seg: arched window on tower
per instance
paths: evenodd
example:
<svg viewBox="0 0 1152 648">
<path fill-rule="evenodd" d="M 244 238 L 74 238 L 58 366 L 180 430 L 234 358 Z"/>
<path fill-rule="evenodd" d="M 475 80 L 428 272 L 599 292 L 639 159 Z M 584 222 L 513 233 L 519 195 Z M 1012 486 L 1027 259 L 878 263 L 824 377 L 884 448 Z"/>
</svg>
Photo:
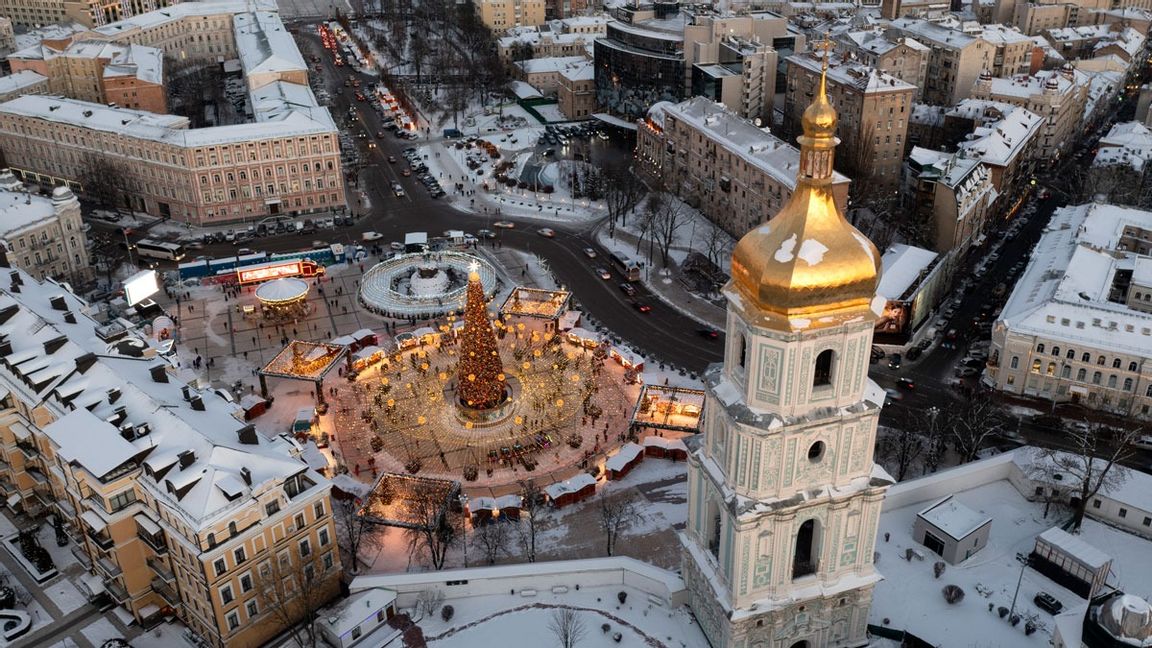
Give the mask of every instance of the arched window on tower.
<svg viewBox="0 0 1152 648">
<path fill-rule="evenodd" d="M 813 386 L 818 387 L 831 384 L 831 376 L 834 353 L 832 349 L 826 349 L 820 353 L 817 357 L 814 368 L 813 381 Z"/>
<path fill-rule="evenodd" d="M 815 573 L 817 568 L 819 537 L 816 520 L 810 519 L 802 524 L 797 532 L 793 568 L 793 580 Z"/>
<path fill-rule="evenodd" d="M 747 339 L 743 334 L 740 337 L 739 357 L 738 359 L 739 365 L 742 369 L 747 367 L 747 362 L 748 348 Z"/>
<path fill-rule="evenodd" d="M 711 501 L 709 507 L 709 520 L 711 525 L 708 530 L 707 541 L 709 551 L 715 558 L 719 559 L 719 554 L 721 530 L 721 514 L 720 509 L 715 501 Z"/>
</svg>

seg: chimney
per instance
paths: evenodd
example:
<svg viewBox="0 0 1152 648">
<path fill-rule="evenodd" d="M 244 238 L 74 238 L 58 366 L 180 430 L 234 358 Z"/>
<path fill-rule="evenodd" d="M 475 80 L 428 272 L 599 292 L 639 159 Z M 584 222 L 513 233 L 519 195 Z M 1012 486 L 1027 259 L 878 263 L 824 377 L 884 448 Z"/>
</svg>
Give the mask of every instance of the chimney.
<svg viewBox="0 0 1152 648">
<path fill-rule="evenodd" d="M 96 363 L 97 357 L 94 353 L 89 352 L 78 357 L 74 360 L 77 371 L 82 374 L 83 374 Z"/>
<path fill-rule="evenodd" d="M 119 426 L 127 417 L 125 406 L 119 406 L 114 411 L 112 415 L 105 420 L 115 426 Z"/>
<path fill-rule="evenodd" d="M 181 388 L 182 396 L 185 401 L 189 401 L 191 398 L 191 388 L 187 385 L 183 385 Z"/>
<path fill-rule="evenodd" d="M 252 482 L 251 474 L 250 470 L 246 467 L 241 467 L 240 474 L 246 485 L 251 486 Z"/>
<path fill-rule="evenodd" d="M 168 377 L 165 365 L 161 364 L 150 367 L 149 371 L 154 382 L 161 383 L 168 383 Z"/>
<path fill-rule="evenodd" d="M 19 306 L 15 304 L 11 304 L 0 309 L 0 325 L 6 322 L 20 310 Z"/>
<path fill-rule="evenodd" d="M 75 314 L 70 310 L 64 314 L 64 319 L 66 323 L 74 324 L 78 323 Z"/>
<path fill-rule="evenodd" d="M 195 452 L 191 450 L 183 451 L 178 454 L 179 464 L 182 471 L 194 463 L 196 459 Z"/>
<path fill-rule="evenodd" d="M 259 444 L 255 427 L 251 424 L 248 424 L 238 430 L 238 439 L 241 444 L 252 445 Z"/>
<path fill-rule="evenodd" d="M 53 310 L 66 311 L 68 310 L 67 303 L 63 295 L 57 295 L 50 298 L 50 304 Z"/>
<path fill-rule="evenodd" d="M 65 336 L 61 335 L 46 341 L 42 344 L 46 355 L 52 355 L 64 345 L 69 339 Z"/>
<path fill-rule="evenodd" d="M 124 439 L 128 441 L 132 441 L 136 438 L 135 429 L 133 425 L 129 424 L 120 427 L 120 434 Z"/>
<path fill-rule="evenodd" d="M 121 389 L 114 387 L 109 389 L 108 389 L 106 393 L 107 399 L 110 404 L 113 404 L 117 402 L 121 396 Z"/>
<path fill-rule="evenodd" d="M 11 283 L 14 286 L 22 285 L 23 283 L 20 273 L 16 270 L 12 270 L 10 273 Z"/>
<path fill-rule="evenodd" d="M 201 396 L 198 394 L 193 394 L 189 400 L 190 405 L 193 410 L 200 411 L 205 411 L 205 406 Z"/>
</svg>

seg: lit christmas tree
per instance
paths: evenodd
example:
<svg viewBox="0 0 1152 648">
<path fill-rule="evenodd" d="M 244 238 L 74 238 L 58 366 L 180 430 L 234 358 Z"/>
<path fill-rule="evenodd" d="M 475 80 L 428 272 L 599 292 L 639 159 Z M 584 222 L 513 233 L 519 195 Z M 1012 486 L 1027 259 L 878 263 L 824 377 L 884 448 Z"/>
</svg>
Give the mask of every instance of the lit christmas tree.
<svg viewBox="0 0 1152 648">
<path fill-rule="evenodd" d="M 501 403 L 506 395 L 502 362 L 497 350 L 494 332 L 486 310 L 486 300 L 478 272 L 474 268 L 469 275 L 463 328 L 461 333 L 460 358 L 457 368 L 458 399 L 461 405 L 473 409 L 490 409 Z"/>
</svg>

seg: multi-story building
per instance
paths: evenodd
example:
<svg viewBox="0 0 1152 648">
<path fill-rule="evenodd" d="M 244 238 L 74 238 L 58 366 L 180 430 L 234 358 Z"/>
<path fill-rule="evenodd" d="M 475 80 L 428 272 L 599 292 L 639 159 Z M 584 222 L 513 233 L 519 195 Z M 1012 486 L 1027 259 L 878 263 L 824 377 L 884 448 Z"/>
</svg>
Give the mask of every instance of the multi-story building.
<svg viewBox="0 0 1152 648">
<path fill-rule="evenodd" d="M 570 120 L 587 119 L 595 110 L 595 70 L 592 61 L 586 60 L 580 63 L 568 66 L 561 70 L 558 91 L 558 102 L 561 113 Z"/>
<path fill-rule="evenodd" d="M 952 140 L 967 157 L 981 161 L 990 170 L 992 184 L 997 193 L 995 213 L 1004 216 L 1012 213 L 1028 197 L 1035 175 L 1035 166 L 1039 155 L 1038 148 L 1043 126 L 1042 118 L 1026 109 L 1009 104 L 973 99 L 967 99 L 945 114 L 945 131 L 962 135 Z"/>
<path fill-rule="evenodd" d="M 585 16 L 550 21 L 544 25 L 511 29 L 508 34 L 496 40 L 501 61 L 507 64 L 528 58 L 537 58 L 579 56 L 591 56 L 592 44 L 595 38 L 606 35 L 609 19 L 605 17 Z"/>
<path fill-rule="evenodd" d="M 1029 2 L 1025 0 L 996 0 L 995 22 L 1015 25 L 1027 35 L 1037 35 L 1047 30 L 1089 25 L 1101 22 L 1124 22 L 1106 18 L 1101 19 L 1099 14 L 1104 13 L 1123 16 L 1129 10 L 1152 10 L 1152 0 L 1044 0 L 1037 2 Z"/>
<path fill-rule="evenodd" d="M 1055 212 L 992 330 L 992 346 L 985 381 L 1001 391 L 1061 402 L 1071 402 L 1125 416 L 1148 418 L 1152 407 L 1152 248 L 1152 212 L 1094 203 L 1060 208 Z"/>
<path fill-rule="evenodd" d="M 1152 11 L 1145 8 L 1129 7 L 1120 9 L 1099 10 L 1094 12 L 1093 16 L 1095 24 L 1107 24 L 1133 28 L 1146 38 L 1152 25 Z"/>
<path fill-rule="evenodd" d="M 495 33 L 499 34 L 511 28 L 540 25 L 546 23 L 546 0 L 477 0 L 476 5 L 481 22 Z"/>
<path fill-rule="evenodd" d="M 953 252 L 961 257 L 985 232 L 996 194 L 989 169 L 978 160 L 967 158 L 961 155 L 945 153 L 914 147 L 908 158 L 905 173 L 905 189 L 902 194 L 922 228 L 922 237 L 931 248 L 942 254 Z"/>
<path fill-rule="evenodd" d="M 1017 29 L 1000 24 L 986 24 L 972 27 L 965 32 L 977 36 L 995 48 L 990 71 L 993 76 L 1009 76 L 1017 74 L 1028 74 L 1039 70 L 1043 55 L 1036 52 L 1035 45 L 1030 36 L 1024 34 Z"/>
<path fill-rule="evenodd" d="M 1080 132 L 1080 123 L 1085 111 L 1089 87 L 1088 76 L 1068 66 L 1058 70 L 1040 72 L 1032 76 L 1020 75 L 1009 78 L 994 78 L 987 74 L 982 74 L 972 89 L 971 96 L 976 99 L 991 100 L 1022 107 L 1042 118 L 1044 124 L 1040 138 L 1038 154 L 1041 159 L 1050 161 L 1059 158 L 1062 153 L 1072 146 Z"/>
<path fill-rule="evenodd" d="M 126 18 L 161 9 L 176 4 L 179 0 L 0 0 L 0 14 L 10 18 L 14 24 L 24 27 L 35 27 L 69 21 L 76 21 L 88 27 L 102 26 Z"/>
<path fill-rule="evenodd" d="M 223 223 L 267 214 L 320 212 L 345 207 L 344 181 L 340 160 L 337 126 L 326 108 L 321 107 L 307 85 L 307 66 L 278 15 L 240 2 L 193 2 L 107 26 L 76 37 L 79 42 L 102 40 L 160 49 L 168 57 L 197 64 L 216 64 L 219 57 L 240 59 L 256 122 L 192 129 L 185 118 L 58 97 L 23 96 L 0 105 L 0 151 L 20 179 L 50 186 L 65 184 L 80 192 L 95 159 L 112 167 L 120 177 L 126 208 L 196 224 Z"/>
<path fill-rule="evenodd" d="M 595 41 L 597 103 L 610 113 L 629 120 L 642 119 L 653 104 L 662 101 L 678 101 L 689 96 L 703 96 L 721 102 L 744 117 L 770 123 L 773 97 L 778 88 L 776 70 L 778 60 L 804 48 L 804 36 L 789 27 L 788 21 L 776 14 L 765 12 L 734 14 L 699 5 L 681 9 L 677 4 L 617 8 L 615 22 L 609 24 L 606 36 Z"/>
<path fill-rule="evenodd" d="M 79 580 L 90 597 L 105 595 L 145 626 L 173 613 L 209 645 L 224 648 L 255 648 L 283 631 L 283 622 L 273 607 L 290 610 L 304 587 L 318 600 L 337 595 L 341 567 L 327 481 L 298 458 L 299 448 L 286 438 L 267 439 L 246 423 L 237 407 L 214 392 L 187 384 L 178 365 L 119 320 L 102 326 L 88 316 L 88 304 L 57 282 L 39 282 L 20 270 L 10 270 L 0 282 L 0 379 L 5 392 L 0 413 L 0 487 L 9 506 L 31 516 L 50 513 L 60 517 L 74 543 L 73 552 L 90 575 Z M 289 595 L 278 579 L 288 577 L 297 589 Z"/>
<path fill-rule="evenodd" d="M 62 41 L 45 42 L 9 56 L 8 60 L 13 72 L 30 71 L 47 77 L 49 81 L 49 92 L 85 101 L 116 105 L 159 113 L 167 112 L 167 98 L 165 93 L 163 52 L 157 48 L 139 45 L 93 40 L 66 39 Z"/>
<path fill-rule="evenodd" d="M 948 14 L 952 4 L 946 0 L 881 0 L 881 16 L 888 20 L 894 20 L 905 17 L 926 18 L 936 18 Z"/>
<path fill-rule="evenodd" d="M 796 148 L 712 101 L 698 97 L 677 104 L 664 103 L 654 106 L 648 118 L 639 122 L 636 155 L 640 172 L 663 182 L 668 190 L 701 210 L 704 215 L 734 237 L 743 236 L 749 229 L 766 220 L 789 199 L 795 188 L 795 171 L 799 162 L 799 153 Z M 837 172 L 832 179 L 829 190 L 839 206 L 847 206 L 849 179 Z"/>
<path fill-rule="evenodd" d="M 996 47 L 979 37 L 966 34 L 961 31 L 925 20 L 909 19 L 900 19 L 890 23 L 889 38 L 911 37 L 930 48 L 925 82 L 922 95 L 924 103 L 950 106 L 969 96 L 973 85 L 983 71 L 993 69 L 995 65 Z"/>
<path fill-rule="evenodd" d="M 1146 40 L 1145 36 L 1135 29 L 1116 23 L 1104 23 L 1093 25 L 1046 30 L 1042 34 L 1066 60 L 1080 60 L 1115 55 L 1127 63 L 1133 62 L 1144 50 Z"/>
<path fill-rule="evenodd" d="M 569 68 L 586 68 L 587 59 L 582 56 L 570 57 L 537 58 L 514 62 L 512 67 L 514 78 L 529 84 L 543 95 L 548 96 L 556 96 L 562 81 L 561 77 L 564 71 Z"/>
<path fill-rule="evenodd" d="M 589 4 L 587 0 L 545 0 L 545 15 L 548 20 L 560 19 L 577 16 L 588 9 Z"/>
<path fill-rule="evenodd" d="M 9 171 L 0 172 L 0 250 L 5 260 L 2 266 L 19 268 L 38 280 L 50 277 L 64 281 L 81 282 L 91 278 L 91 272 L 79 202 L 67 187 L 58 187 L 49 198 L 23 191 L 23 187 Z"/>
<path fill-rule="evenodd" d="M 41 74 L 27 70 L 0 77 L 0 103 L 28 94 L 35 94 L 40 95 L 49 94 L 49 79 Z"/>
<path fill-rule="evenodd" d="M 5 56 L 15 50 L 15 36 L 12 18 L 4 16 L 0 16 L 0 56 Z"/>
<path fill-rule="evenodd" d="M 921 102 L 921 92 L 926 83 L 928 64 L 930 49 L 913 38 L 898 37 L 892 40 L 885 37 L 882 28 L 864 31 L 846 32 L 840 39 L 841 46 L 863 64 L 870 66 L 893 76 L 916 87 L 913 101 Z"/>
<path fill-rule="evenodd" d="M 801 129 L 803 112 L 826 77 L 827 96 L 839 115 L 838 135 L 842 141 L 837 158 L 837 167 L 861 183 L 855 187 L 887 193 L 895 192 L 899 185 L 910 111 L 916 90 L 915 86 L 869 66 L 836 56 L 828 58 L 826 74 L 822 72 L 823 60 L 813 52 L 790 56 L 787 60 L 787 88 L 785 96 L 783 129 L 786 134 L 798 135 Z"/>
</svg>

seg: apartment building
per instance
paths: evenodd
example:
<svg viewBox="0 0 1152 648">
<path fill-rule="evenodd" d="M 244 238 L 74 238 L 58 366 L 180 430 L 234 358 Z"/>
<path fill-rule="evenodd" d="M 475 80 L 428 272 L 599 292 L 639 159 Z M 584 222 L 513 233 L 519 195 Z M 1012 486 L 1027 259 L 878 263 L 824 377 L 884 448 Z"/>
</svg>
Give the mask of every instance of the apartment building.
<svg viewBox="0 0 1152 648">
<path fill-rule="evenodd" d="M 582 56 L 570 57 L 538 58 L 515 62 L 513 66 L 513 77 L 530 85 L 545 96 L 555 96 L 560 88 L 564 71 L 570 68 L 585 68 L 588 61 Z"/>
<path fill-rule="evenodd" d="M 898 37 L 894 39 L 888 39 L 881 28 L 871 30 L 847 32 L 840 37 L 839 48 L 848 56 L 853 56 L 861 63 L 891 75 L 915 87 L 913 102 L 921 102 L 921 92 L 926 83 L 928 64 L 930 49 L 913 38 Z"/>
<path fill-rule="evenodd" d="M 49 198 L 26 192 L 20 182 L 7 170 L 0 172 L 0 251 L 5 259 L 1 266 L 19 268 L 39 281 L 49 277 L 70 282 L 82 282 L 91 278 L 92 272 L 89 261 L 79 202 L 67 187 L 58 187 Z"/>
<path fill-rule="evenodd" d="M 837 134 L 841 141 L 835 165 L 862 184 L 855 187 L 859 192 L 863 187 L 882 193 L 893 193 L 899 188 L 910 111 L 917 87 L 867 65 L 833 55 L 828 60 L 826 93 L 839 118 Z M 800 135 L 803 112 L 817 93 L 821 79 L 823 64 L 821 57 L 813 53 L 792 55 L 787 60 L 786 87 L 783 128 L 785 133 L 794 136 Z"/>
<path fill-rule="evenodd" d="M 176 4 L 179 0 L 0 0 L 0 14 L 9 18 L 14 24 L 24 27 L 36 27 L 69 21 L 76 21 L 88 27 L 95 27 L 111 23 L 140 14 L 158 10 Z"/>
<path fill-rule="evenodd" d="M 50 513 L 60 517 L 73 543 L 72 551 L 90 574 L 80 581 L 89 597 L 110 599 L 146 626 L 174 614 L 210 646 L 256 648 L 284 629 L 271 606 L 290 599 L 273 580 L 288 573 L 301 586 L 330 597 L 338 592 L 340 568 L 327 481 L 298 458 L 298 447 L 285 438 L 266 439 L 245 422 L 237 407 L 210 390 L 202 391 L 187 383 L 181 370 L 122 320 L 101 325 L 88 316 L 88 304 L 51 279 L 40 283 L 22 270 L 10 270 L 0 281 L 0 382 L 6 395 L 0 401 L 0 487 L 10 508 L 33 517 Z"/>
<path fill-rule="evenodd" d="M 973 99 L 967 99 L 946 113 L 944 129 L 952 133 L 962 133 L 961 137 L 955 139 L 957 148 L 967 157 L 981 161 L 990 171 L 992 184 L 997 193 L 995 213 L 1001 216 L 1012 214 L 1029 195 L 1035 175 L 1043 124 L 1042 118 L 1024 108 L 1003 103 Z"/>
<path fill-rule="evenodd" d="M 1097 203 L 1059 208 L 1054 214 L 992 330 L 992 346 L 985 382 L 1002 391 L 1061 402 L 1070 402 L 1124 416 L 1148 419 L 1152 404 L 1152 279 L 1152 212 Z"/>
<path fill-rule="evenodd" d="M 668 189 L 693 206 L 735 239 L 776 214 L 793 193 L 799 161 L 799 150 L 722 106 L 701 96 L 677 104 L 663 103 L 654 106 L 648 117 L 638 124 L 636 158 L 639 171 L 664 182 Z M 836 172 L 831 190 L 838 205 L 846 207 L 850 180 Z"/>
<path fill-rule="evenodd" d="M 1042 62 L 1042 53 L 1038 53 L 1032 39 L 1015 28 L 999 24 L 986 24 L 982 25 L 973 25 L 965 32 L 977 36 L 989 44 L 995 49 L 992 61 L 992 66 L 989 70 L 993 76 L 1010 76 L 1016 74 L 1028 74 L 1039 70 Z"/>
<path fill-rule="evenodd" d="M 547 21 L 546 8 L 546 0 L 477 0 L 476 6 L 481 22 L 496 34 L 501 34 L 509 29 L 519 27 L 541 25 Z"/>
<path fill-rule="evenodd" d="M 939 17 L 948 13 L 951 7 L 950 3 L 946 0 L 882 0 L 880 4 L 881 17 L 887 20 L 894 20 L 905 17 L 926 18 L 932 18 Z"/>
<path fill-rule="evenodd" d="M 587 119 L 595 110 L 595 70 L 592 61 L 586 60 L 580 63 L 568 66 L 561 70 L 557 94 L 560 112 L 567 118 L 571 120 Z"/>
<path fill-rule="evenodd" d="M 43 75 L 30 71 L 22 71 L 0 77 L 0 103 L 28 94 L 49 94 L 49 79 Z"/>
<path fill-rule="evenodd" d="M 1044 119 L 1044 124 L 1040 137 L 1038 153 L 1039 158 L 1048 161 L 1056 159 L 1073 144 L 1079 135 L 1081 119 L 1085 113 L 1089 84 L 1087 76 L 1069 66 L 1057 70 L 1040 72 L 1034 75 L 1019 75 L 1009 78 L 994 78 L 987 74 L 981 75 L 971 92 L 971 98 L 996 101 L 1022 107 Z"/>
<path fill-rule="evenodd" d="M 5 16 L 0 16 L 0 56 L 5 56 L 15 50 L 15 34 L 12 19 Z"/>
<path fill-rule="evenodd" d="M 182 3 L 166 11 L 147 14 L 78 35 L 73 40 L 86 45 L 101 38 L 110 42 L 155 49 L 190 64 L 215 64 L 219 58 L 239 58 L 256 118 L 253 123 L 191 129 L 186 119 L 128 107 L 61 97 L 23 96 L 0 104 L 0 150 L 15 174 L 24 181 L 51 186 L 65 184 L 79 192 L 94 159 L 109 163 L 123 179 L 124 207 L 203 226 L 274 214 L 301 214 L 344 208 L 346 203 L 336 124 L 326 108 L 321 107 L 307 85 L 307 66 L 278 15 L 240 2 Z M 36 49 L 44 53 L 52 47 L 43 41 Z"/>
<path fill-rule="evenodd" d="M 923 229 L 925 239 L 936 252 L 943 254 L 954 252 L 958 259 L 973 245 L 986 230 L 996 195 L 989 169 L 978 160 L 967 158 L 963 156 L 914 147 L 907 159 L 904 196 L 908 208 L 914 212 Z"/>
<path fill-rule="evenodd" d="M 13 72 L 29 71 L 45 76 L 49 81 L 49 93 L 97 103 L 112 104 L 159 113 L 167 112 L 167 99 L 164 86 L 163 51 L 153 47 L 96 40 L 80 40 L 71 38 L 61 41 L 45 42 L 39 46 L 9 55 L 8 60 Z"/>
<path fill-rule="evenodd" d="M 498 52 L 501 60 L 506 64 L 527 58 L 537 58 L 579 56 L 591 56 L 593 39 L 606 35 L 609 18 L 598 16 L 583 16 L 550 21 L 542 25 L 509 29 L 506 35 L 497 39 Z"/>
<path fill-rule="evenodd" d="M 969 96 L 973 85 L 983 71 L 993 69 L 995 65 L 996 47 L 979 37 L 966 34 L 961 31 L 925 20 L 911 19 L 901 19 L 890 22 L 888 38 L 913 38 L 930 48 L 925 82 L 922 95 L 924 103 L 950 106 Z"/>
<path fill-rule="evenodd" d="M 1146 37 L 1137 30 L 1117 23 L 1105 23 L 1086 26 L 1046 30 L 1042 36 L 1067 60 L 1084 60 L 1113 55 L 1120 57 L 1126 63 L 1133 63 L 1145 49 Z"/>
</svg>

